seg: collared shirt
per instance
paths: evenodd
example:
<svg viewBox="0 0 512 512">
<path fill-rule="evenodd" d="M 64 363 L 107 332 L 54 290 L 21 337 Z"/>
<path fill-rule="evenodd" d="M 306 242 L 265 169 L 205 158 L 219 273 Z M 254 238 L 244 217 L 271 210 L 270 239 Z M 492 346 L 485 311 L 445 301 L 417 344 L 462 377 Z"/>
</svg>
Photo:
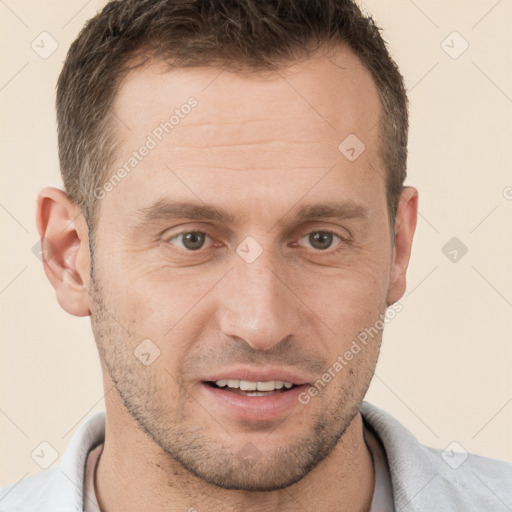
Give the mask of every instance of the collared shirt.
<svg viewBox="0 0 512 512">
<path fill-rule="evenodd" d="M 381 443 L 370 427 L 365 430 L 365 439 L 372 454 L 374 471 L 374 489 L 370 512 L 395 512 L 393 498 L 392 485 L 387 458 Z"/>
<path fill-rule="evenodd" d="M 85 474 L 85 481 L 84 508 L 84 512 L 102 512 L 98 504 L 95 489 L 95 474 L 98 462 L 103 449 L 103 442 L 90 451 L 87 458 L 87 462 Z"/>
</svg>

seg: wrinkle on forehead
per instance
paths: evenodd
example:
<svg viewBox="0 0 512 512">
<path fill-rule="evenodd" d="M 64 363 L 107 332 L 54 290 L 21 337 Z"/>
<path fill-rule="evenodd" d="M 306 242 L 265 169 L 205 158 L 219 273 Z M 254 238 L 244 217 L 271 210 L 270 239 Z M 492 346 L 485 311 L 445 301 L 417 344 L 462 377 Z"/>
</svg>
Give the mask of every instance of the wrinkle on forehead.
<svg viewBox="0 0 512 512">
<path fill-rule="evenodd" d="M 286 134 L 294 134 L 301 138 L 310 137 L 312 133 L 305 133 L 305 124 L 316 130 L 331 131 L 332 136 L 339 138 L 356 131 L 363 132 L 375 125 L 380 114 L 380 99 L 371 75 L 353 53 L 345 47 L 339 47 L 328 56 L 317 56 L 273 73 L 270 80 L 264 79 L 259 75 L 242 75 L 215 68 L 179 68 L 169 71 L 165 64 L 156 62 L 144 67 L 138 68 L 129 74 L 121 86 L 114 105 L 115 114 L 124 122 L 116 122 L 119 135 L 129 143 L 134 131 L 149 133 L 192 95 L 199 103 L 192 113 L 180 122 L 179 129 L 173 130 L 171 137 L 181 138 L 193 136 L 191 129 L 205 129 L 197 136 L 206 137 L 211 129 L 219 137 L 225 131 L 228 142 L 238 132 L 228 134 L 229 126 L 240 126 L 243 131 L 239 134 L 242 139 L 248 135 L 243 130 L 253 131 L 258 124 L 275 123 L 275 131 L 281 126 Z M 132 146 L 140 141 L 132 140 Z"/>
</svg>

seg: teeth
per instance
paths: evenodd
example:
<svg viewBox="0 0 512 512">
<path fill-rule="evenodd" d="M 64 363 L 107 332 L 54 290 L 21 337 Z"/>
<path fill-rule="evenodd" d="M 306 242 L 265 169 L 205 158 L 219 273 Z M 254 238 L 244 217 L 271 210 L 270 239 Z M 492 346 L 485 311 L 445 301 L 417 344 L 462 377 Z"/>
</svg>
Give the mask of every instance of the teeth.
<svg viewBox="0 0 512 512">
<path fill-rule="evenodd" d="M 275 388 L 275 381 L 271 381 L 267 382 L 258 382 L 257 385 L 257 390 L 260 391 L 273 391 Z"/>
<path fill-rule="evenodd" d="M 224 379 L 216 381 L 216 385 L 220 387 L 226 387 L 238 389 L 245 391 L 273 391 L 276 389 L 281 389 L 284 387 L 288 389 L 292 388 L 293 384 L 289 382 L 277 381 L 255 382 L 243 380 L 229 379 Z"/>
<path fill-rule="evenodd" d="M 259 383 L 242 380 L 241 382 L 240 380 L 239 387 L 240 389 L 246 391 L 253 391 L 257 389 Z"/>
</svg>

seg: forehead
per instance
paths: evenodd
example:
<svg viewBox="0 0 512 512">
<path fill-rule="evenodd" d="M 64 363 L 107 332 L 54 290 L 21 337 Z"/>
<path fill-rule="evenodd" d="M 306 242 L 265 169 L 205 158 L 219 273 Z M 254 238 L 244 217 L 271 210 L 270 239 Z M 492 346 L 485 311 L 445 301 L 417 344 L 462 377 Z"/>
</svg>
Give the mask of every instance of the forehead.
<svg viewBox="0 0 512 512">
<path fill-rule="evenodd" d="M 351 50 L 342 46 L 321 53 L 277 71 L 235 73 L 217 67 L 187 68 L 171 68 L 161 61 L 153 61 L 130 72 L 122 83 L 114 102 L 113 109 L 119 116 L 117 126 L 118 134 L 129 143 L 130 137 L 137 134 L 133 128 L 148 132 L 192 96 L 198 99 L 201 106 L 194 113 L 194 119 L 180 124 L 180 130 L 175 130 L 174 135 L 186 134 L 188 126 L 197 128 L 200 123 L 218 126 L 231 121 L 237 124 L 260 120 L 273 121 L 287 129 L 299 117 L 311 123 L 309 134 L 319 128 L 330 132 L 337 137 L 341 137 L 349 130 L 363 132 L 377 122 L 381 110 L 376 87 L 370 74 Z M 221 136 L 223 130 L 218 130 L 214 135 Z"/>
<path fill-rule="evenodd" d="M 216 68 L 171 68 L 160 62 L 152 62 L 129 73 L 120 88 L 113 105 L 115 132 L 120 143 L 116 161 L 111 170 L 111 176 L 124 165 L 126 177 L 109 193 L 108 202 L 116 202 L 118 207 L 145 207 L 157 196 L 176 197 L 178 189 L 187 194 L 202 191 L 201 200 L 249 200 L 253 197 L 271 197 L 276 201 L 286 198 L 298 202 L 301 193 L 327 174 L 315 191 L 359 196 L 372 187 L 384 195 L 383 170 L 378 154 L 379 140 L 378 123 L 381 112 L 378 92 L 370 74 L 350 50 L 341 47 L 327 54 L 320 54 L 278 71 L 255 74 L 239 74 Z M 343 152 L 347 147 L 363 154 L 354 161 Z M 140 157 L 142 145 L 152 148 Z M 182 106 L 191 104 L 191 97 L 196 105 L 192 108 Z"/>
</svg>

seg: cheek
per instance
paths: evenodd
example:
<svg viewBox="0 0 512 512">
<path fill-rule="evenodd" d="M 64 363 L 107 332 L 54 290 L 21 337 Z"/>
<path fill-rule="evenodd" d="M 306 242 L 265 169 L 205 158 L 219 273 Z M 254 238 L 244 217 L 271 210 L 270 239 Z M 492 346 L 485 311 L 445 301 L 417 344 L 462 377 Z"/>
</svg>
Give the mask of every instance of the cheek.
<svg viewBox="0 0 512 512">
<path fill-rule="evenodd" d="M 202 331 L 212 329 L 215 316 L 210 303 L 207 299 L 208 292 L 215 282 L 206 277 L 174 276 L 170 278 L 156 272 L 142 274 L 121 286 L 115 286 L 112 290 L 115 305 L 116 317 L 131 334 L 127 339 L 133 350 L 144 340 L 148 339 L 158 347 L 160 362 L 164 362 L 166 367 L 170 369 L 179 364 L 194 344 L 201 336 Z"/>
<path fill-rule="evenodd" d="M 182 275 L 173 269 L 169 270 L 141 273 L 132 282 L 130 288 L 133 292 L 133 296 L 128 301 L 135 307 L 135 311 L 143 310 L 152 316 L 159 315 L 168 320 L 173 319 L 177 320 L 196 307 L 214 286 L 219 279 L 219 274 L 212 272 L 205 272 L 199 269 Z M 135 300 L 139 303 L 134 304 Z"/>
<path fill-rule="evenodd" d="M 304 274 L 296 281 L 297 293 L 332 330 L 337 333 L 344 333 L 358 327 L 363 327 L 386 308 L 386 302 L 388 283 L 388 273 L 382 262 L 365 263 L 361 262 L 357 265 L 342 269 L 330 270 L 326 272 L 310 274 Z"/>
</svg>

